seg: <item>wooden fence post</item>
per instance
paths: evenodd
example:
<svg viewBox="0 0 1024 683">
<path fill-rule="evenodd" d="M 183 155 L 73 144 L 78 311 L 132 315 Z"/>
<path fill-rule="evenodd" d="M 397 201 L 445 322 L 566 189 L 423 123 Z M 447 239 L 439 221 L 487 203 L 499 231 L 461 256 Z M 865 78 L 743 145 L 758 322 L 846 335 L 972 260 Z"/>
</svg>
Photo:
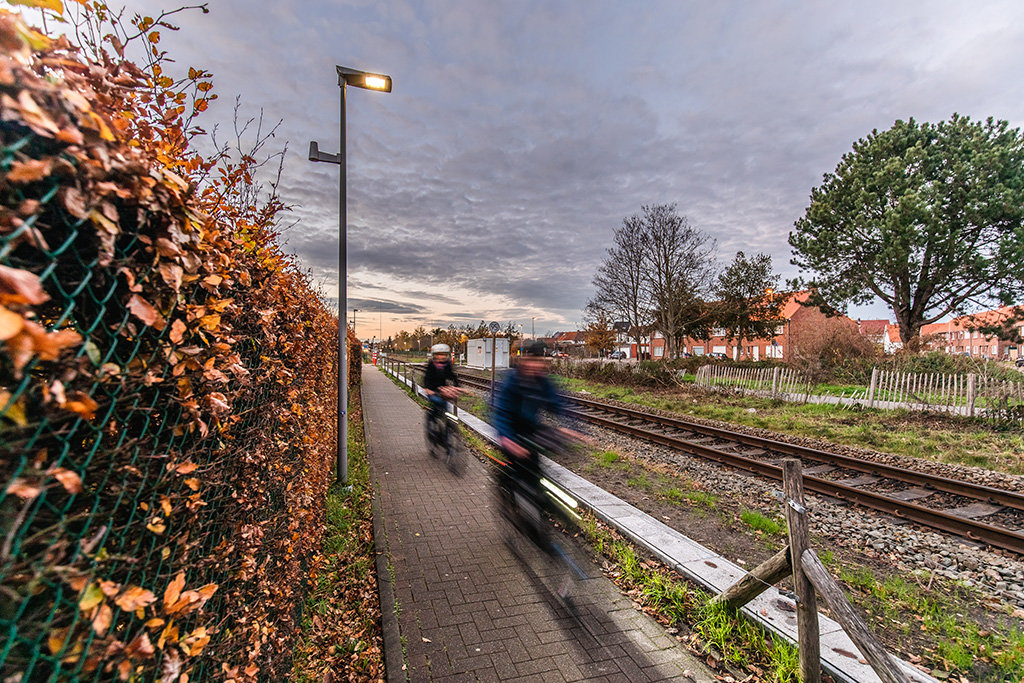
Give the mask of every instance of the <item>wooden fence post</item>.
<svg viewBox="0 0 1024 683">
<path fill-rule="evenodd" d="M 883 683 L 912 683 L 910 677 L 901 669 L 894 659 L 877 640 L 850 604 L 842 590 L 834 581 L 813 550 L 806 549 L 800 559 L 800 564 L 806 580 L 809 580 L 821 595 L 832 611 L 836 619 L 843 627 Z M 803 641 L 801 632 L 801 648 Z"/>
<path fill-rule="evenodd" d="M 772 378 L 772 386 L 771 391 L 773 395 L 778 393 L 780 370 L 779 366 L 775 366 L 773 369 Z"/>
<path fill-rule="evenodd" d="M 873 408 L 878 377 L 878 368 L 873 366 L 868 398 L 868 409 Z"/>
<path fill-rule="evenodd" d="M 977 375 L 974 373 L 969 373 L 967 377 L 967 411 L 969 417 L 975 417 L 976 384 Z"/>
<path fill-rule="evenodd" d="M 809 548 L 809 535 L 807 517 L 803 499 L 802 471 L 800 460 L 795 458 L 786 458 L 783 462 L 783 481 L 785 498 L 784 509 L 788 529 L 790 554 L 793 570 L 793 578 L 797 600 L 798 644 L 799 654 L 799 677 L 802 683 L 821 683 L 820 659 L 820 639 L 816 599 L 813 585 L 803 571 L 802 562 L 803 552 Z"/>
</svg>

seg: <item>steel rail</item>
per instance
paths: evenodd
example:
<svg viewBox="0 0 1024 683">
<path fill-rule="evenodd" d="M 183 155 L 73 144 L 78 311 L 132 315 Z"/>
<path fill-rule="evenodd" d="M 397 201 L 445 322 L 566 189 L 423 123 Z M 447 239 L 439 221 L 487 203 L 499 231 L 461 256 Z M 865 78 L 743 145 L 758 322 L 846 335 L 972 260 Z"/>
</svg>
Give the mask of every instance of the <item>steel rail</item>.
<svg viewBox="0 0 1024 683">
<path fill-rule="evenodd" d="M 848 469 L 881 476 L 910 484 L 985 501 L 1024 511 L 1024 494 L 907 469 L 789 443 L 746 434 L 682 419 L 650 414 L 646 412 L 575 397 L 569 397 L 573 403 L 606 412 L 610 412 L 682 430 L 695 432 L 703 435 L 741 443 L 750 446 L 835 465 Z"/>
<path fill-rule="evenodd" d="M 890 514 L 900 518 L 1024 555 L 1024 533 L 1006 529 L 870 492 L 805 474 L 803 476 L 805 489 Z M 569 413 L 578 418 L 617 431 L 720 462 L 733 467 L 762 475 L 778 481 L 782 480 L 782 470 L 780 466 L 681 439 L 569 408 Z"/>
<path fill-rule="evenodd" d="M 632 418 L 783 453 L 836 464 L 846 468 L 874 474 L 934 489 L 994 502 L 1018 509 L 1024 509 L 1024 497 L 1016 493 L 866 461 L 850 457 L 731 431 L 575 397 L 568 397 L 570 401 L 579 405 Z M 810 475 L 804 474 L 805 487 L 811 491 L 882 512 L 952 534 L 961 536 L 1020 554 L 1024 554 L 1024 533 L 999 527 Z M 621 422 L 579 410 L 569 409 L 568 413 L 574 417 L 600 426 L 719 462 L 726 465 L 781 481 L 782 468 L 774 464 Z M 490 388 L 490 381 L 463 375 L 460 380 L 481 388 Z"/>
</svg>

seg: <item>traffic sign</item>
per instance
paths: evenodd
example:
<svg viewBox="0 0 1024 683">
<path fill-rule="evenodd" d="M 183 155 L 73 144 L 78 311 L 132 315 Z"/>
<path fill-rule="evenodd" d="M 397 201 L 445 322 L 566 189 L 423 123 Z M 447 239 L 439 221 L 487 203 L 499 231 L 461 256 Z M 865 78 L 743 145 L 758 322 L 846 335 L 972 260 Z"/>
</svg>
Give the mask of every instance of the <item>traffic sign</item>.
<svg viewBox="0 0 1024 683">
<path fill-rule="evenodd" d="M 495 321 L 491 321 L 488 326 L 489 330 L 493 333 L 497 333 L 501 327 L 499 323 Z"/>
</svg>

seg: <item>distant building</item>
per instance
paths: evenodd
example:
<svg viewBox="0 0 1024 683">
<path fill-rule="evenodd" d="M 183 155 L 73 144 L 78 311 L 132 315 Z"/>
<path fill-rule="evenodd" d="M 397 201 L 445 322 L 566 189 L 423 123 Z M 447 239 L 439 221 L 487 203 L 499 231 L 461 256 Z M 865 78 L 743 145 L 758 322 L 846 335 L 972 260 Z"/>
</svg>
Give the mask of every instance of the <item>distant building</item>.
<svg viewBox="0 0 1024 683">
<path fill-rule="evenodd" d="M 713 329 L 711 337 L 707 340 L 685 339 L 682 348 L 685 352 L 695 356 L 713 354 L 722 354 L 735 360 L 757 360 L 768 359 L 791 360 L 796 350 L 797 339 L 806 338 L 835 318 L 828 318 L 818 307 L 804 305 L 812 293 L 808 290 L 779 295 L 785 298 L 774 332 L 771 336 L 739 340 L 728 338 L 726 329 L 720 328 Z M 652 343 L 654 358 L 663 358 L 665 341 L 660 333 L 655 333 Z M 853 327 L 857 323 L 841 315 L 839 321 Z"/>
<path fill-rule="evenodd" d="M 857 320 L 858 332 L 869 341 L 881 347 L 886 354 L 890 354 L 903 347 L 898 328 L 887 320 Z"/>
<path fill-rule="evenodd" d="M 1008 322 L 1014 313 L 1015 305 L 1000 308 L 955 318 L 948 321 L 924 325 L 921 330 L 922 340 L 926 348 L 945 351 L 950 354 L 956 354 L 988 359 L 1015 359 L 1023 355 L 1020 344 L 996 335 L 984 334 L 976 329 L 970 329 L 982 325 L 999 325 L 1006 324 L 1017 331 L 1017 334 L 1024 334 L 1024 321 Z"/>
</svg>

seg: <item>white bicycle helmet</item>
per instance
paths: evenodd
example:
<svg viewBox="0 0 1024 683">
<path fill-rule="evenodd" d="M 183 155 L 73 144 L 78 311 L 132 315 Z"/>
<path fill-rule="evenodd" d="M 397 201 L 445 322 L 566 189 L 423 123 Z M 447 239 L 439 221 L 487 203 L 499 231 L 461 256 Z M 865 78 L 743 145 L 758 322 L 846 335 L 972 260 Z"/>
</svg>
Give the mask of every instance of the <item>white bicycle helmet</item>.
<svg viewBox="0 0 1024 683">
<path fill-rule="evenodd" d="M 450 348 L 447 344 L 443 344 L 439 343 L 432 346 L 431 349 L 431 354 L 434 355 L 441 353 L 446 354 L 450 354 Z"/>
</svg>

